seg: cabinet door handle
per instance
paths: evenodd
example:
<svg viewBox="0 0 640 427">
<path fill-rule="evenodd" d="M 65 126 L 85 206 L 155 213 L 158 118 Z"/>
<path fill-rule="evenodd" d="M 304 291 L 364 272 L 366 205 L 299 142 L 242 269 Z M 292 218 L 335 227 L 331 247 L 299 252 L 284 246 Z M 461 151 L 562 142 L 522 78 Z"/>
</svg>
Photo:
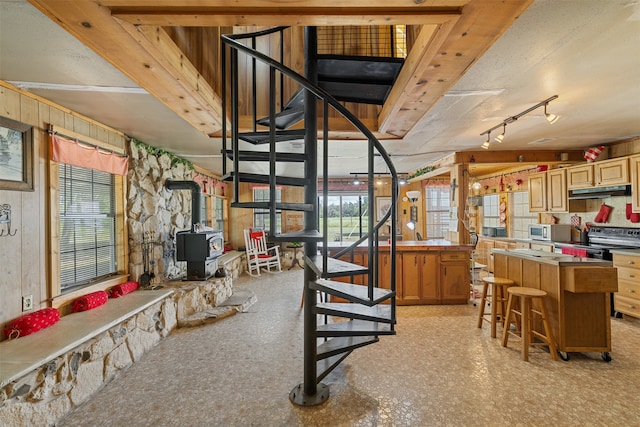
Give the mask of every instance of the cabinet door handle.
<svg viewBox="0 0 640 427">
<path fill-rule="evenodd" d="M 414 256 L 414 265 L 417 265 L 417 256 Z"/>
<path fill-rule="evenodd" d="M 426 255 L 423 255 L 423 265 L 427 264 L 426 263 Z"/>
<path fill-rule="evenodd" d="M 628 292 L 631 293 L 635 293 L 635 290 L 631 289 L 628 289 Z"/>
<path fill-rule="evenodd" d="M 631 265 L 635 264 L 635 261 L 630 260 L 629 262 L 628 260 L 628 264 Z"/>
</svg>

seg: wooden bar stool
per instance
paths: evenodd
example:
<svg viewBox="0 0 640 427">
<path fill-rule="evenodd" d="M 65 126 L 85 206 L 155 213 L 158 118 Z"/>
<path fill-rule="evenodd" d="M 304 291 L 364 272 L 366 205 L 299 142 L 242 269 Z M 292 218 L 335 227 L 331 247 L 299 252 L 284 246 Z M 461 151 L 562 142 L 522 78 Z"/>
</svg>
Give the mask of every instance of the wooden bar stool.
<svg viewBox="0 0 640 427">
<path fill-rule="evenodd" d="M 514 281 L 510 279 L 491 276 L 480 278 L 483 282 L 483 287 L 479 310 L 478 321 L 478 328 L 482 327 L 483 320 L 490 322 L 491 328 L 491 337 L 496 338 L 496 326 L 498 322 L 498 316 L 500 323 L 504 326 L 505 315 L 506 311 L 505 308 L 506 298 L 505 289 L 514 285 Z M 486 311 L 486 303 L 490 303 L 490 312 Z M 490 295 L 488 295 L 489 287 L 491 287 Z M 486 318 L 487 314 L 491 317 Z"/>
<path fill-rule="evenodd" d="M 546 309 L 546 292 L 538 289 L 514 286 L 507 289 L 508 294 L 507 313 L 506 320 L 504 324 L 502 343 L 503 348 L 507 346 L 509 334 L 521 337 L 522 359 L 528 361 L 529 346 L 547 346 L 553 360 L 558 360 L 556 347 L 549 323 L 548 318 L 548 313 Z M 538 332 L 532 328 L 533 315 L 541 317 L 544 333 Z M 540 311 L 536 310 L 533 306 L 534 299 L 540 302 Z M 520 312 L 515 305 L 513 300 L 519 297 L 520 305 Z M 515 323 L 516 327 L 514 331 L 510 330 L 511 323 Z M 518 319 L 520 324 L 520 328 L 517 327 Z M 542 341 L 534 341 L 535 337 Z"/>
</svg>

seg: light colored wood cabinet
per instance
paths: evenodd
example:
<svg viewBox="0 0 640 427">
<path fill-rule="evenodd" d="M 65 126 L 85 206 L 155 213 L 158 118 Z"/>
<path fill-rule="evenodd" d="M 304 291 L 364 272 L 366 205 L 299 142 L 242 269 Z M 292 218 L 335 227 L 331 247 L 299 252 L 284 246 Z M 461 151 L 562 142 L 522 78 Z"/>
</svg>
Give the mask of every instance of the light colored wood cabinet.
<svg viewBox="0 0 640 427">
<path fill-rule="evenodd" d="M 515 285 L 536 288 L 547 292 L 549 322 L 559 350 L 565 352 L 610 352 L 611 346 L 610 312 L 609 293 L 618 289 L 616 268 L 605 265 L 595 265 L 594 263 L 550 262 L 540 261 L 545 258 L 529 257 L 515 253 L 502 252 L 494 254 L 496 275 L 514 280 Z M 541 331 L 541 322 L 536 322 L 533 329 Z"/>
<path fill-rule="evenodd" d="M 551 243 L 540 243 L 536 242 L 530 244 L 530 249 L 532 250 L 536 250 L 546 252 L 554 252 L 554 245 Z"/>
<path fill-rule="evenodd" d="M 569 190 L 576 189 L 581 189 L 586 188 L 593 187 L 595 182 L 594 179 L 594 169 L 593 164 L 585 164 L 578 166 L 574 166 L 567 168 L 567 187 Z"/>
<path fill-rule="evenodd" d="M 632 194 L 631 198 L 632 204 L 632 212 L 640 212 L 640 155 L 636 155 L 629 158 L 630 166 L 631 178 Z"/>
<path fill-rule="evenodd" d="M 606 186 L 625 185 L 630 183 L 629 164 L 629 160 L 628 156 L 623 158 L 618 158 L 594 163 L 594 177 L 596 186 Z"/>
<path fill-rule="evenodd" d="M 570 206 L 568 198 L 567 175 L 567 169 L 564 168 L 560 169 L 555 169 L 544 172 L 538 172 L 530 174 L 529 179 L 529 211 L 534 212 L 565 213 L 570 211 L 583 211 L 585 208 L 584 201 L 573 201 Z"/>
<path fill-rule="evenodd" d="M 613 259 L 614 265 L 617 269 L 618 273 L 618 291 L 614 296 L 614 308 L 616 312 L 636 317 L 640 317 L 640 255 L 631 255 L 614 253 Z"/>
<path fill-rule="evenodd" d="M 568 195 L 566 173 L 566 169 L 556 169 L 547 171 L 547 212 L 568 212 Z"/>
<path fill-rule="evenodd" d="M 528 181 L 528 186 L 529 208 L 530 212 L 547 212 L 547 185 L 546 172 L 540 172 L 538 173 L 530 173 Z"/>
</svg>

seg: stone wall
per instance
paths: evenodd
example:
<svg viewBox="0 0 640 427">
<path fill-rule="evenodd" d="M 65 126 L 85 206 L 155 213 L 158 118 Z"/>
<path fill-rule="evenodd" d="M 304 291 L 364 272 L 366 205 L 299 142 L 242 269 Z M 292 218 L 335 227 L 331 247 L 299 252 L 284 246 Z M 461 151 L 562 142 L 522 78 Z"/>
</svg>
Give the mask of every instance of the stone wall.
<svg viewBox="0 0 640 427">
<path fill-rule="evenodd" d="M 3 427 L 42 426 L 53 426 L 63 417 L 116 377 L 122 371 L 140 359 L 143 355 L 164 338 L 176 327 L 177 323 L 175 303 L 170 297 L 138 313 L 120 324 L 84 343 L 67 353 L 49 362 L 0 390 L 0 423 Z"/>
<path fill-rule="evenodd" d="M 163 300 L 132 316 L 121 323 L 85 342 L 74 349 L 58 357 L 19 379 L 10 383 L 0 390 L 0 427 L 53 426 L 67 414 L 137 361 L 177 327 L 193 327 L 219 320 L 245 310 L 256 301 L 254 294 L 239 291 L 237 296 L 232 290 L 233 277 L 229 275 L 222 278 L 212 278 L 206 281 L 194 282 L 175 281 L 166 283 L 165 288 L 174 288 L 174 292 Z M 237 302 L 221 306 L 233 295 Z"/>
<path fill-rule="evenodd" d="M 191 192 L 184 190 L 169 190 L 165 188 L 166 179 L 179 180 L 193 180 L 193 171 L 181 163 L 172 165 L 172 158 L 168 154 L 156 155 L 130 141 L 130 158 L 127 195 L 127 219 L 130 255 L 129 262 L 129 270 L 132 278 L 137 281 L 144 270 L 142 240 L 153 242 L 149 263 L 151 267 L 150 271 L 156 276 L 151 284 L 159 284 L 165 281 L 183 277 L 186 273 L 186 262 L 175 262 L 175 232 L 191 229 Z"/>
</svg>

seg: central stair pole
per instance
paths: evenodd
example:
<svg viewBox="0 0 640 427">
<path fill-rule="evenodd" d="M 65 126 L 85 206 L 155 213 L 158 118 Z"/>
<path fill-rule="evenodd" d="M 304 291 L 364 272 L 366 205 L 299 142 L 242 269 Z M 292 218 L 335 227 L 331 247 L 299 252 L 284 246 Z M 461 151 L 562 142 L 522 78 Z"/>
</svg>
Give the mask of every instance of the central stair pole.
<svg viewBox="0 0 640 427">
<path fill-rule="evenodd" d="M 308 263 L 305 263 L 304 280 L 304 341 L 303 345 L 304 357 L 303 365 L 304 373 L 304 382 L 294 387 L 290 394 L 290 400 L 295 404 L 302 406 L 312 406 L 320 404 L 327 400 L 329 396 L 329 387 L 321 383 L 317 384 L 317 339 L 316 335 L 317 319 L 314 312 L 317 302 L 317 292 L 308 285 L 318 278 Z M 305 231 L 318 231 L 317 167 L 317 100 L 315 95 L 306 90 L 304 119 L 305 131 L 305 178 L 307 182 L 304 194 L 304 202 L 315 206 L 314 210 L 305 212 L 304 217 Z M 313 83 L 317 83 L 317 27 L 305 27 L 305 77 Z M 312 256 L 317 253 L 317 242 L 305 242 L 305 255 Z"/>
</svg>

